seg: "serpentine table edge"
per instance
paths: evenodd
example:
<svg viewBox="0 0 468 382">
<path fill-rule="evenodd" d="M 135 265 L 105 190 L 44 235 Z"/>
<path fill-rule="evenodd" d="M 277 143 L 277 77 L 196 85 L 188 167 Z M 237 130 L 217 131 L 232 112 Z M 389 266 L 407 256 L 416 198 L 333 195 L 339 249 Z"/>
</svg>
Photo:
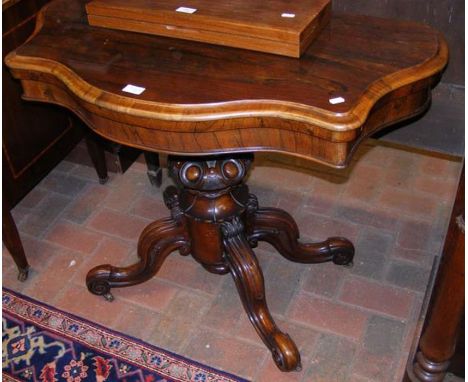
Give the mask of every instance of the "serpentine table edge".
<svg viewBox="0 0 468 382">
<path fill-rule="evenodd" d="M 82 78 L 63 63 L 42 57 L 22 55 L 21 50 L 13 51 L 5 58 L 5 62 L 15 77 L 21 80 L 24 91 L 24 99 L 58 104 L 72 110 L 95 132 L 110 140 L 137 148 L 169 154 L 198 156 L 203 155 L 264 151 L 279 152 L 308 159 L 338 168 L 346 167 L 358 145 L 364 138 L 385 127 L 423 113 L 430 106 L 431 88 L 437 83 L 448 60 L 448 49 L 446 41 L 440 33 L 426 26 L 436 41 L 438 47 L 423 62 L 388 74 L 370 83 L 362 92 L 354 104 L 335 112 L 327 108 L 276 99 L 241 99 L 215 102 L 178 104 L 149 100 L 139 97 L 131 97 L 99 88 Z M 41 11 L 35 31 L 28 41 L 34 40 L 44 27 L 47 11 L 61 0 L 50 3 Z"/>
</svg>

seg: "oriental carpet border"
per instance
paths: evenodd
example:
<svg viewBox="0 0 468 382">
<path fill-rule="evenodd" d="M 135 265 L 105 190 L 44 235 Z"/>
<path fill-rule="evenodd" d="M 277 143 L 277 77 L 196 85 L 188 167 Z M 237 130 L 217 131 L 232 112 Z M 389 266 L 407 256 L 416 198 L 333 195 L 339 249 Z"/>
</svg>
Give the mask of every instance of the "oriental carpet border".
<svg viewBox="0 0 468 382">
<path fill-rule="evenodd" d="M 51 382 L 92 382 L 112 382 L 117 381 L 130 382 L 247 382 L 247 380 L 209 367 L 87 320 L 63 311 L 5 288 L 2 288 L 2 376 L 5 381 Z"/>
</svg>

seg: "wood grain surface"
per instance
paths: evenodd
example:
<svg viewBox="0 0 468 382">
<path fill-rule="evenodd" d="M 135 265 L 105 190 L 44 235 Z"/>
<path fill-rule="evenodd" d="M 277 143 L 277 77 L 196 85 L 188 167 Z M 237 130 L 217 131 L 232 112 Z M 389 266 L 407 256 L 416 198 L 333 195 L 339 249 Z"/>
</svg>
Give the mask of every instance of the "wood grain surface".
<svg viewBox="0 0 468 382">
<path fill-rule="evenodd" d="M 429 106 L 431 88 L 438 80 L 448 58 L 447 45 L 440 33 L 425 25 L 367 17 L 335 14 L 326 28 L 300 59 L 279 56 L 169 38 L 90 27 L 87 23 L 83 0 L 57 0 L 44 10 L 35 34 L 27 43 L 6 58 L 6 62 L 15 76 L 22 81 L 26 99 L 57 103 L 74 111 L 96 132 L 114 141 L 145 149 L 173 154 L 201 155 L 234 152 L 263 151 L 278 151 L 314 160 L 336 167 L 346 166 L 352 153 L 363 138 L 384 127 L 422 112 Z M 128 83 L 146 88 L 141 95 L 131 95 L 121 90 Z M 330 99 L 342 97 L 344 102 L 331 105 Z"/>
<path fill-rule="evenodd" d="M 159 1 L 137 0 L 130 2 L 123 0 L 91 0 L 86 6 L 89 25 L 145 33 L 222 45 L 295 57 L 299 57 L 329 21 L 331 10 L 331 0 L 305 0 L 294 2 L 283 0 L 266 1 L 258 0 L 247 0 L 207 2 L 202 0 L 185 0 L 182 4 L 180 1 L 166 0 Z M 194 13 L 177 12 L 181 5 Z M 284 13 L 291 17 L 283 17 Z"/>
</svg>

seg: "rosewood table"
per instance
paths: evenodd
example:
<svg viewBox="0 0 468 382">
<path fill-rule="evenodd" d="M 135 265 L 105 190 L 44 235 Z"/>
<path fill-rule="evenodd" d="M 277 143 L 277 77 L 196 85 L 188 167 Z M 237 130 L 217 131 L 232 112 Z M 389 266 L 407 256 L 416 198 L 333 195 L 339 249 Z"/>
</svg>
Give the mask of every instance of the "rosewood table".
<svg viewBox="0 0 468 382">
<path fill-rule="evenodd" d="M 171 217 L 153 222 L 142 232 L 138 245 L 139 262 L 129 267 L 102 265 L 89 271 L 86 282 L 90 292 L 112 299 L 111 288 L 140 284 L 155 275 L 166 257 L 174 251 L 190 255 L 211 273 L 232 275 L 251 323 L 272 354 L 276 364 L 283 371 L 300 370 L 300 354 L 292 339 L 277 327 L 267 307 L 263 276 L 253 250 L 259 240 L 273 245 L 281 255 L 292 261 L 303 263 L 333 262 L 339 265 L 351 264 L 354 254 L 353 244 L 343 237 L 333 237 L 318 243 L 300 243 L 298 226 L 288 213 L 280 209 L 259 207 L 256 197 L 249 193 L 245 180 L 256 151 L 279 152 L 308 159 L 335 167 L 345 167 L 360 142 L 374 132 L 386 126 L 421 113 L 429 106 L 431 91 L 447 62 L 447 44 L 438 32 L 425 25 L 366 17 L 336 14 L 318 38 L 299 59 L 155 36 L 91 27 L 87 23 L 83 0 L 56 0 L 42 11 L 34 34 L 25 44 L 6 57 L 6 63 L 15 77 L 22 81 L 25 99 L 59 104 L 76 113 L 91 129 L 108 139 L 144 150 L 169 154 L 169 171 L 178 186 L 165 189 L 164 196 Z M 127 84 L 145 88 L 140 95 L 132 95 L 122 90 Z"/>
</svg>

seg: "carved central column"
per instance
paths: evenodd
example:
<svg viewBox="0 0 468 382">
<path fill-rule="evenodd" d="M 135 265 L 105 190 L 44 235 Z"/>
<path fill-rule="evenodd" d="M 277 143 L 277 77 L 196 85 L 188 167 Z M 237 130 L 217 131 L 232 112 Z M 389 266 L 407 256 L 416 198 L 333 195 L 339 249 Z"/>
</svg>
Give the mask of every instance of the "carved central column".
<svg viewBox="0 0 468 382">
<path fill-rule="evenodd" d="M 229 272 L 229 267 L 224 256 L 223 240 L 220 226 L 223 222 L 228 221 L 237 216 L 244 217 L 249 198 L 248 187 L 243 181 L 249 170 L 252 160 L 252 155 L 236 156 L 236 159 L 219 157 L 216 159 L 203 161 L 191 159 L 170 158 L 168 165 L 170 175 L 179 187 L 179 207 L 186 219 L 187 228 L 191 241 L 191 255 L 208 270 L 213 273 L 224 274 Z"/>
</svg>

